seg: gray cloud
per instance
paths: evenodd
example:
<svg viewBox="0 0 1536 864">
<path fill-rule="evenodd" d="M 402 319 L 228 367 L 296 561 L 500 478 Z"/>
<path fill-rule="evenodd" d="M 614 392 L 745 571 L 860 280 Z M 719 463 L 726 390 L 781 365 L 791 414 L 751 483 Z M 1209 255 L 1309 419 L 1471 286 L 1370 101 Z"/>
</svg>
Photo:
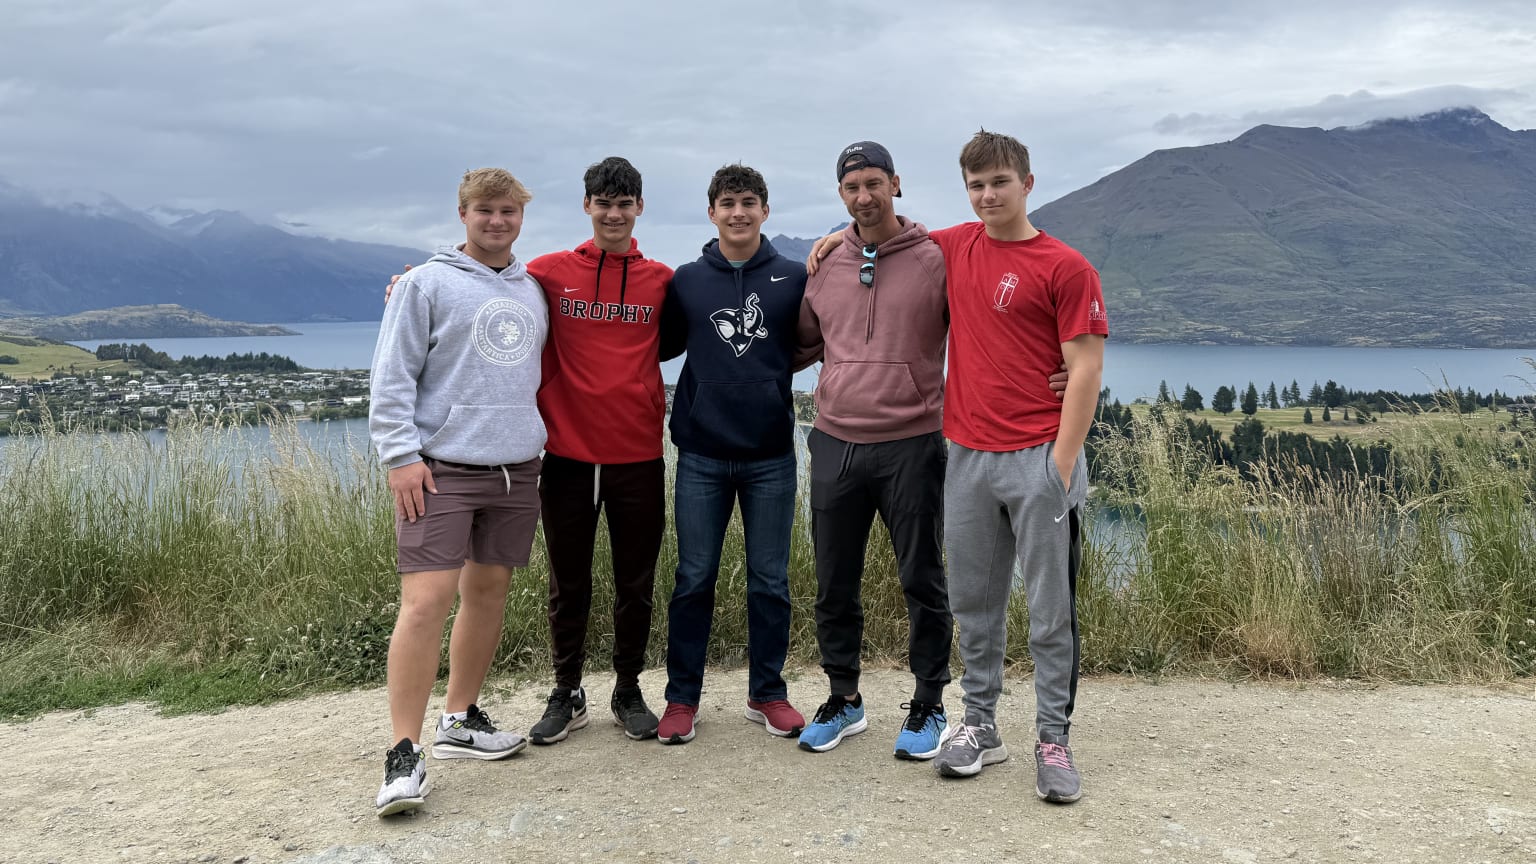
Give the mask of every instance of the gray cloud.
<svg viewBox="0 0 1536 864">
<path fill-rule="evenodd" d="M 1331 95 L 1314 104 L 1297 107 L 1251 111 L 1238 116 L 1203 114 L 1197 112 L 1167 115 L 1153 123 L 1154 131 L 1164 135 L 1235 135 L 1262 124 L 1329 128 L 1358 125 L 1371 120 L 1417 116 L 1446 108 L 1473 107 L 1496 111 L 1501 107 L 1529 101 L 1529 95 L 1515 90 L 1447 85 L 1389 94 L 1380 94 L 1362 89 L 1352 93 Z"/>
<path fill-rule="evenodd" d="M 769 233 L 817 234 L 844 218 L 831 169 L 834 154 L 849 141 L 873 137 L 892 149 L 903 177 L 905 212 L 935 226 L 970 217 L 954 157 L 979 125 L 1017 135 L 1031 146 L 1037 171 L 1036 205 L 1080 187 L 1156 148 L 1224 140 L 1259 122 L 1332 126 L 1470 102 L 1517 129 L 1536 125 L 1533 21 L 1521 3 L 1466 0 L 1453 9 L 1387 0 L 1154 4 L 1099 0 L 1022 12 L 1006 0 L 793 2 L 738 8 L 705 3 L 484 4 L 453 0 L 426 9 L 409 0 L 271 0 L 261 5 L 222 0 L 11 0 L 0 36 L 0 178 L 31 188 L 99 189 L 132 205 L 235 209 L 323 234 L 428 246 L 460 237 L 452 193 L 462 170 L 483 165 L 508 166 L 536 192 L 519 250 L 527 255 L 573 244 L 588 235 L 579 180 L 585 165 L 615 152 L 630 157 L 646 174 L 647 208 L 638 233 L 648 252 L 674 264 L 693 257 L 709 235 L 703 189 L 716 166 L 741 159 L 764 171 L 771 185 Z"/>
</svg>

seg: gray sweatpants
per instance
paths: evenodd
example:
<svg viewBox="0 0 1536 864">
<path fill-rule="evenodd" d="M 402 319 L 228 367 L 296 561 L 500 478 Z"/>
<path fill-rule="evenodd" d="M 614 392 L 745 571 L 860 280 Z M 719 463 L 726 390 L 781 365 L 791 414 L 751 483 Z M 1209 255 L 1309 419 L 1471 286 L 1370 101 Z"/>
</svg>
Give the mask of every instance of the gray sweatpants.
<svg viewBox="0 0 1536 864">
<path fill-rule="evenodd" d="M 1029 647 L 1035 670 L 1037 730 L 1067 739 L 1078 679 L 1079 643 L 1075 601 L 1076 576 L 1081 556 L 1080 519 L 1087 483 L 1086 461 L 1079 454 L 1068 494 L 1052 460 L 1053 443 L 1018 451 L 985 453 L 952 443 L 944 489 L 945 542 L 950 606 L 959 630 L 959 649 L 965 668 L 961 681 L 967 723 L 995 723 L 996 704 L 1002 688 L 1008 604 L 1014 584 L 1014 563 L 1017 559 L 1029 609 Z"/>
</svg>

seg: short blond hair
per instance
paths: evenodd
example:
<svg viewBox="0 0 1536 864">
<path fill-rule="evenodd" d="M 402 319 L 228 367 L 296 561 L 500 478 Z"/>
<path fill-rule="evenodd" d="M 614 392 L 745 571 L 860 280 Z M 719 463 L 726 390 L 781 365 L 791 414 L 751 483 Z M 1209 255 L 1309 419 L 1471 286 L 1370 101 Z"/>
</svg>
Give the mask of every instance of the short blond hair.
<svg viewBox="0 0 1536 864">
<path fill-rule="evenodd" d="M 502 168 L 482 168 L 468 171 L 464 174 L 459 189 L 459 205 L 461 209 L 467 208 L 470 201 L 477 199 L 490 199 L 502 197 L 511 197 L 520 205 L 528 203 L 534 196 L 511 174 Z"/>
</svg>

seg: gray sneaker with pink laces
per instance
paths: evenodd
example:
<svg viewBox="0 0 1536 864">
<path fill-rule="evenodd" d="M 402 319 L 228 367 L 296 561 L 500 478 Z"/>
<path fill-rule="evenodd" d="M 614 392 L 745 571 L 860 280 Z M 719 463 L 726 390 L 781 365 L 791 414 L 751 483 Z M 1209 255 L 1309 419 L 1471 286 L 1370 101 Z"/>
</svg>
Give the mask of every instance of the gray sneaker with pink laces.
<svg viewBox="0 0 1536 864">
<path fill-rule="evenodd" d="M 1065 736 L 1058 736 L 1042 731 L 1035 749 L 1035 756 L 1037 776 L 1036 791 L 1039 798 L 1048 802 L 1063 804 L 1076 802 L 1081 796 L 1080 776 L 1074 764 L 1072 753 Z"/>
</svg>

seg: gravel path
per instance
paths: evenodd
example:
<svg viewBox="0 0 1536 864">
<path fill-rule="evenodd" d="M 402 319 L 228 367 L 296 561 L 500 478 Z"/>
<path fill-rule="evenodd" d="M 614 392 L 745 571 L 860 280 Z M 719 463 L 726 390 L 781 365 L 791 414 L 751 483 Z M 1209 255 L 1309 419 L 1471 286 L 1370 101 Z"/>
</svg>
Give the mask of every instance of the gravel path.
<svg viewBox="0 0 1536 864">
<path fill-rule="evenodd" d="M 1058 808 L 1035 800 L 1031 748 L 1032 693 L 1027 679 L 1010 678 L 999 721 L 1014 758 L 968 780 L 941 780 L 927 763 L 899 762 L 890 756 L 910 678 L 892 670 L 865 675 L 871 729 L 825 754 L 808 754 L 741 718 L 745 673 L 711 672 L 697 740 L 678 748 L 626 740 L 605 711 L 561 745 L 530 749 L 506 762 L 428 762 L 434 790 L 419 813 L 382 822 L 371 812 L 388 731 L 382 689 L 330 695 L 206 716 L 161 717 L 140 705 L 52 715 L 0 727 L 0 750 L 9 754 L 0 862 L 329 862 L 504 861 L 872 861 L 1254 862 L 1267 861 L 1536 862 L 1536 696 L 1531 682 L 1497 687 L 1408 687 L 1314 682 L 1307 685 L 1093 679 L 1082 684 L 1073 739 L 1086 792 L 1079 804 Z M 493 688 L 484 706 L 504 725 L 525 730 L 543 709 L 544 686 Z M 791 697 L 809 714 L 823 694 L 820 672 L 808 668 L 791 680 Z M 587 685 L 594 704 L 605 706 L 612 679 L 598 677 Z M 664 674 L 652 671 L 642 681 L 658 700 Z"/>
</svg>

